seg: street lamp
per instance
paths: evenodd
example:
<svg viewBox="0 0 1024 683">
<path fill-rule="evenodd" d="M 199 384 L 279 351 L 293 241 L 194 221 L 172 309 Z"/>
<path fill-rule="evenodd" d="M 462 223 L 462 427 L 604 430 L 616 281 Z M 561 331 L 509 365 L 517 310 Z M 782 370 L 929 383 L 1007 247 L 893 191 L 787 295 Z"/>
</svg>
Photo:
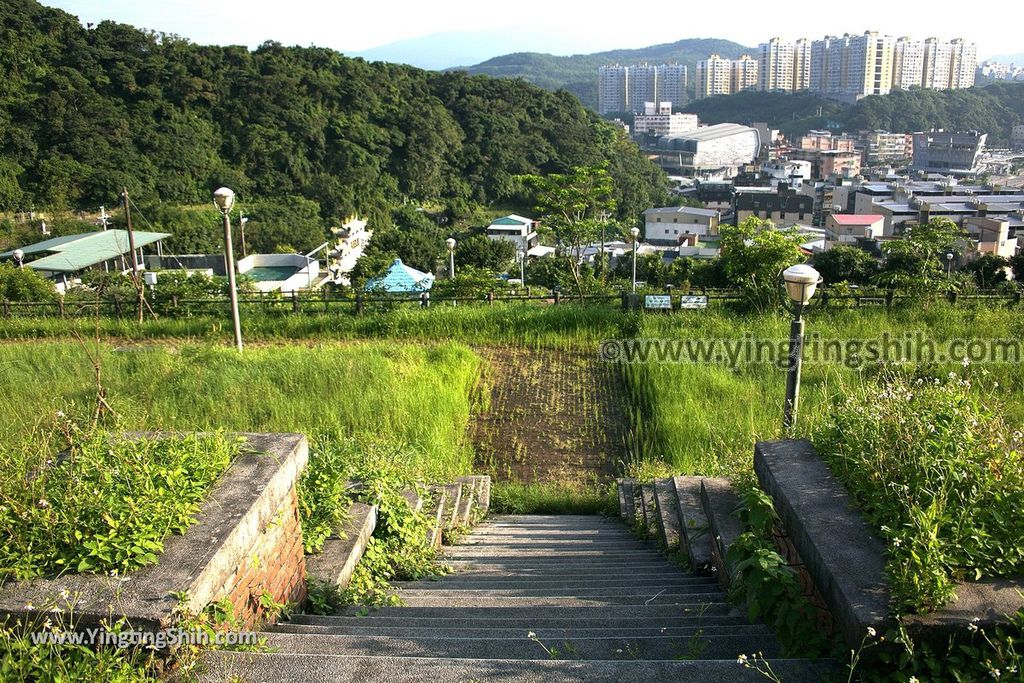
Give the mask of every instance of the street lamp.
<svg viewBox="0 0 1024 683">
<path fill-rule="evenodd" d="M 446 244 L 449 251 L 449 274 L 450 278 L 454 279 L 455 275 L 454 252 L 457 243 L 454 238 L 449 237 L 446 241 Z"/>
<path fill-rule="evenodd" d="M 633 249 L 632 250 L 632 292 L 635 296 L 637 287 L 636 265 L 637 261 L 637 241 L 640 230 L 635 226 L 629 230 L 632 238 Z"/>
<path fill-rule="evenodd" d="M 784 406 L 783 427 L 785 434 L 790 433 L 795 424 L 798 405 L 804 334 L 803 308 L 809 303 L 822 279 L 817 270 L 807 264 L 799 264 L 786 269 L 782 274 L 787 294 L 792 302 L 794 315 L 791 325 L 785 402 Z"/>
<path fill-rule="evenodd" d="M 518 250 L 516 254 L 517 260 L 520 266 L 520 286 L 525 287 L 525 259 L 526 253 L 522 250 Z"/>
<path fill-rule="evenodd" d="M 235 196 L 233 191 L 226 187 L 221 187 L 214 192 L 213 197 L 215 204 L 221 212 L 223 220 L 225 247 L 226 270 L 228 275 L 229 289 L 235 345 L 240 353 L 243 348 L 237 293 L 230 221 L 229 215 L 234 202 Z"/>
<path fill-rule="evenodd" d="M 947 279 L 951 278 L 951 271 L 952 263 L 954 258 L 954 254 L 950 252 L 946 253 L 947 267 Z"/>
<path fill-rule="evenodd" d="M 25 254 L 23 250 L 19 248 L 13 251 L 12 255 L 19 269 L 24 269 L 24 260 Z"/>
</svg>

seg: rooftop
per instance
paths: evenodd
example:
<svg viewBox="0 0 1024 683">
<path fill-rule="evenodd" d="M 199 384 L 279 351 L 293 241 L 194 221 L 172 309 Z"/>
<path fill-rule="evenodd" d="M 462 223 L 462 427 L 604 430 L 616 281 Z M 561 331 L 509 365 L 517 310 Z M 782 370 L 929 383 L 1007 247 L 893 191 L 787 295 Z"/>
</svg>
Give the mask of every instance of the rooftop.
<svg viewBox="0 0 1024 683">
<path fill-rule="evenodd" d="M 831 219 L 836 223 L 840 225 L 857 226 L 867 226 L 884 219 L 884 215 L 872 214 L 861 215 L 847 214 L 831 214 Z"/>
<path fill-rule="evenodd" d="M 368 280 L 365 287 L 366 291 L 380 291 L 388 293 L 409 293 L 422 292 L 431 289 L 435 278 L 432 273 L 424 273 L 406 265 L 401 260 L 396 258 L 386 272 L 381 276 Z"/>
<path fill-rule="evenodd" d="M 718 216 L 719 212 L 715 210 L 689 207 L 656 207 L 644 211 L 644 215 L 664 214 L 679 214 L 712 217 Z"/>
<path fill-rule="evenodd" d="M 518 226 L 523 225 L 530 226 L 534 221 L 528 218 L 513 214 L 511 214 L 506 216 L 493 220 L 490 225 Z"/>
<path fill-rule="evenodd" d="M 707 141 L 715 140 L 749 132 L 756 132 L 756 129 L 738 124 L 730 123 L 724 123 L 705 127 L 685 133 L 668 137 L 672 139 Z"/>
<path fill-rule="evenodd" d="M 128 232 L 120 229 L 112 229 L 53 238 L 23 247 L 22 251 L 28 256 L 39 254 L 47 254 L 32 261 L 27 261 L 25 265 L 36 270 L 54 272 L 73 273 L 130 253 Z M 170 237 L 171 234 L 139 231 L 134 231 L 134 242 L 137 249 Z M 0 258 L 10 259 L 13 255 L 13 250 L 0 254 Z"/>
</svg>

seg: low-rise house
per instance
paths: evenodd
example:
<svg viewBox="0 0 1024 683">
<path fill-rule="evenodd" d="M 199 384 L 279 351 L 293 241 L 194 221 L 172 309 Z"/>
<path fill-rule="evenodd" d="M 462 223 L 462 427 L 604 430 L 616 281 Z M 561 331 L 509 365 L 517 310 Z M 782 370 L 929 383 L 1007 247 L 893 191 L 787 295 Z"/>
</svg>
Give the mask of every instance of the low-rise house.
<svg viewBox="0 0 1024 683">
<path fill-rule="evenodd" d="M 644 233 L 646 241 L 655 244 L 679 245 L 685 241 L 689 235 L 706 236 L 719 234 L 720 213 L 716 210 L 685 207 L 650 208 L 644 212 L 645 220 L 645 228 Z"/>
<path fill-rule="evenodd" d="M 810 224 L 814 216 L 814 199 L 789 187 L 783 186 L 776 189 L 763 187 L 749 188 L 737 188 L 734 200 L 733 222 L 737 225 L 750 216 L 772 221 L 775 226 L 781 228 Z"/>
<path fill-rule="evenodd" d="M 299 254 L 253 254 L 237 261 L 237 271 L 240 276 L 246 276 L 252 280 L 256 288 L 262 293 L 277 291 L 289 293 L 299 290 L 313 288 L 322 283 L 319 279 L 319 260 Z"/>
<path fill-rule="evenodd" d="M 973 242 L 976 255 L 990 254 L 1008 259 L 1014 257 L 1018 252 L 1019 248 L 1018 237 L 1011 236 L 1010 221 L 1001 219 L 978 217 L 972 217 L 964 220 L 963 226 Z"/>
<path fill-rule="evenodd" d="M 0 254 L 0 260 L 13 260 L 18 251 L 22 255 L 24 267 L 38 271 L 45 277 L 54 280 L 58 291 L 63 292 L 68 285 L 74 283 L 83 272 L 94 269 L 104 269 L 130 273 L 132 265 L 129 234 L 126 230 L 112 229 L 53 238 Z M 172 235 L 165 233 L 134 231 L 132 236 L 140 269 L 145 268 L 144 248 L 152 244 L 161 253 L 161 241 Z"/>
<path fill-rule="evenodd" d="M 824 249 L 829 249 L 838 244 L 856 246 L 866 240 L 871 241 L 879 238 L 884 235 L 885 216 L 878 214 L 857 215 L 853 214 L 831 214 L 826 217 Z"/>
<path fill-rule="evenodd" d="M 486 234 L 489 239 L 510 241 L 514 243 L 518 251 L 528 251 L 533 247 L 537 246 L 539 239 L 536 229 L 538 222 L 518 215 L 512 214 L 494 220 L 486 229 Z"/>
</svg>

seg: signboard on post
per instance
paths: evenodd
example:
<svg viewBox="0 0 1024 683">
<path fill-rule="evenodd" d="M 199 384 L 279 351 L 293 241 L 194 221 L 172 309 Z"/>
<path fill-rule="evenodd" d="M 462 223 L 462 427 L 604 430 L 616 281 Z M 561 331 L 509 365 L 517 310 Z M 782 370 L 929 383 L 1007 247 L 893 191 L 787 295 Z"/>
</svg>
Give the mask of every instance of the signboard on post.
<svg viewBox="0 0 1024 683">
<path fill-rule="evenodd" d="M 671 295 L 645 295 L 644 302 L 644 308 L 648 310 L 672 310 Z"/>
<path fill-rule="evenodd" d="M 708 300 L 708 296 L 698 295 L 684 295 L 680 297 L 680 309 L 687 309 L 702 310 L 707 308 Z"/>
</svg>

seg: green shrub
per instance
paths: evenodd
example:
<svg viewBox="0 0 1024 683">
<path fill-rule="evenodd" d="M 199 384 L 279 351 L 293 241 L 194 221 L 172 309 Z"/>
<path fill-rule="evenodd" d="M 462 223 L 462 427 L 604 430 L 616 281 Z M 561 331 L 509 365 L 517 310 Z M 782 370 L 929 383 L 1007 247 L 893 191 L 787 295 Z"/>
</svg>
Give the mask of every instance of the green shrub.
<svg viewBox="0 0 1024 683">
<path fill-rule="evenodd" d="M 0 448 L 0 539 L 0 566 L 4 575 L 18 580 L 66 572 L 121 572 L 156 563 L 166 535 L 185 532 L 213 483 L 224 471 L 240 448 L 238 442 L 222 435 L 181 437 L 172 439 L 127 439 L 96 433 L 74 443 L 65 454 L 56 455 L 47 440 L 35 451 L 13 446 Z"/>
<path fill-rule="evenodd" d="M 867 518 L 887 543 L 889 572 L 898 610 L 926 611 L 940 607 L 952 597 L 956 580 L 1024 574 L 1024 475 L 1019 432 L 1013 433 L 961 375 L 950 373 L 944 379 L 887 374 L 876 381 L 852 388 L 815 433 L 814 441 L 821 454 L 850 491 Z"/>
</svg>

